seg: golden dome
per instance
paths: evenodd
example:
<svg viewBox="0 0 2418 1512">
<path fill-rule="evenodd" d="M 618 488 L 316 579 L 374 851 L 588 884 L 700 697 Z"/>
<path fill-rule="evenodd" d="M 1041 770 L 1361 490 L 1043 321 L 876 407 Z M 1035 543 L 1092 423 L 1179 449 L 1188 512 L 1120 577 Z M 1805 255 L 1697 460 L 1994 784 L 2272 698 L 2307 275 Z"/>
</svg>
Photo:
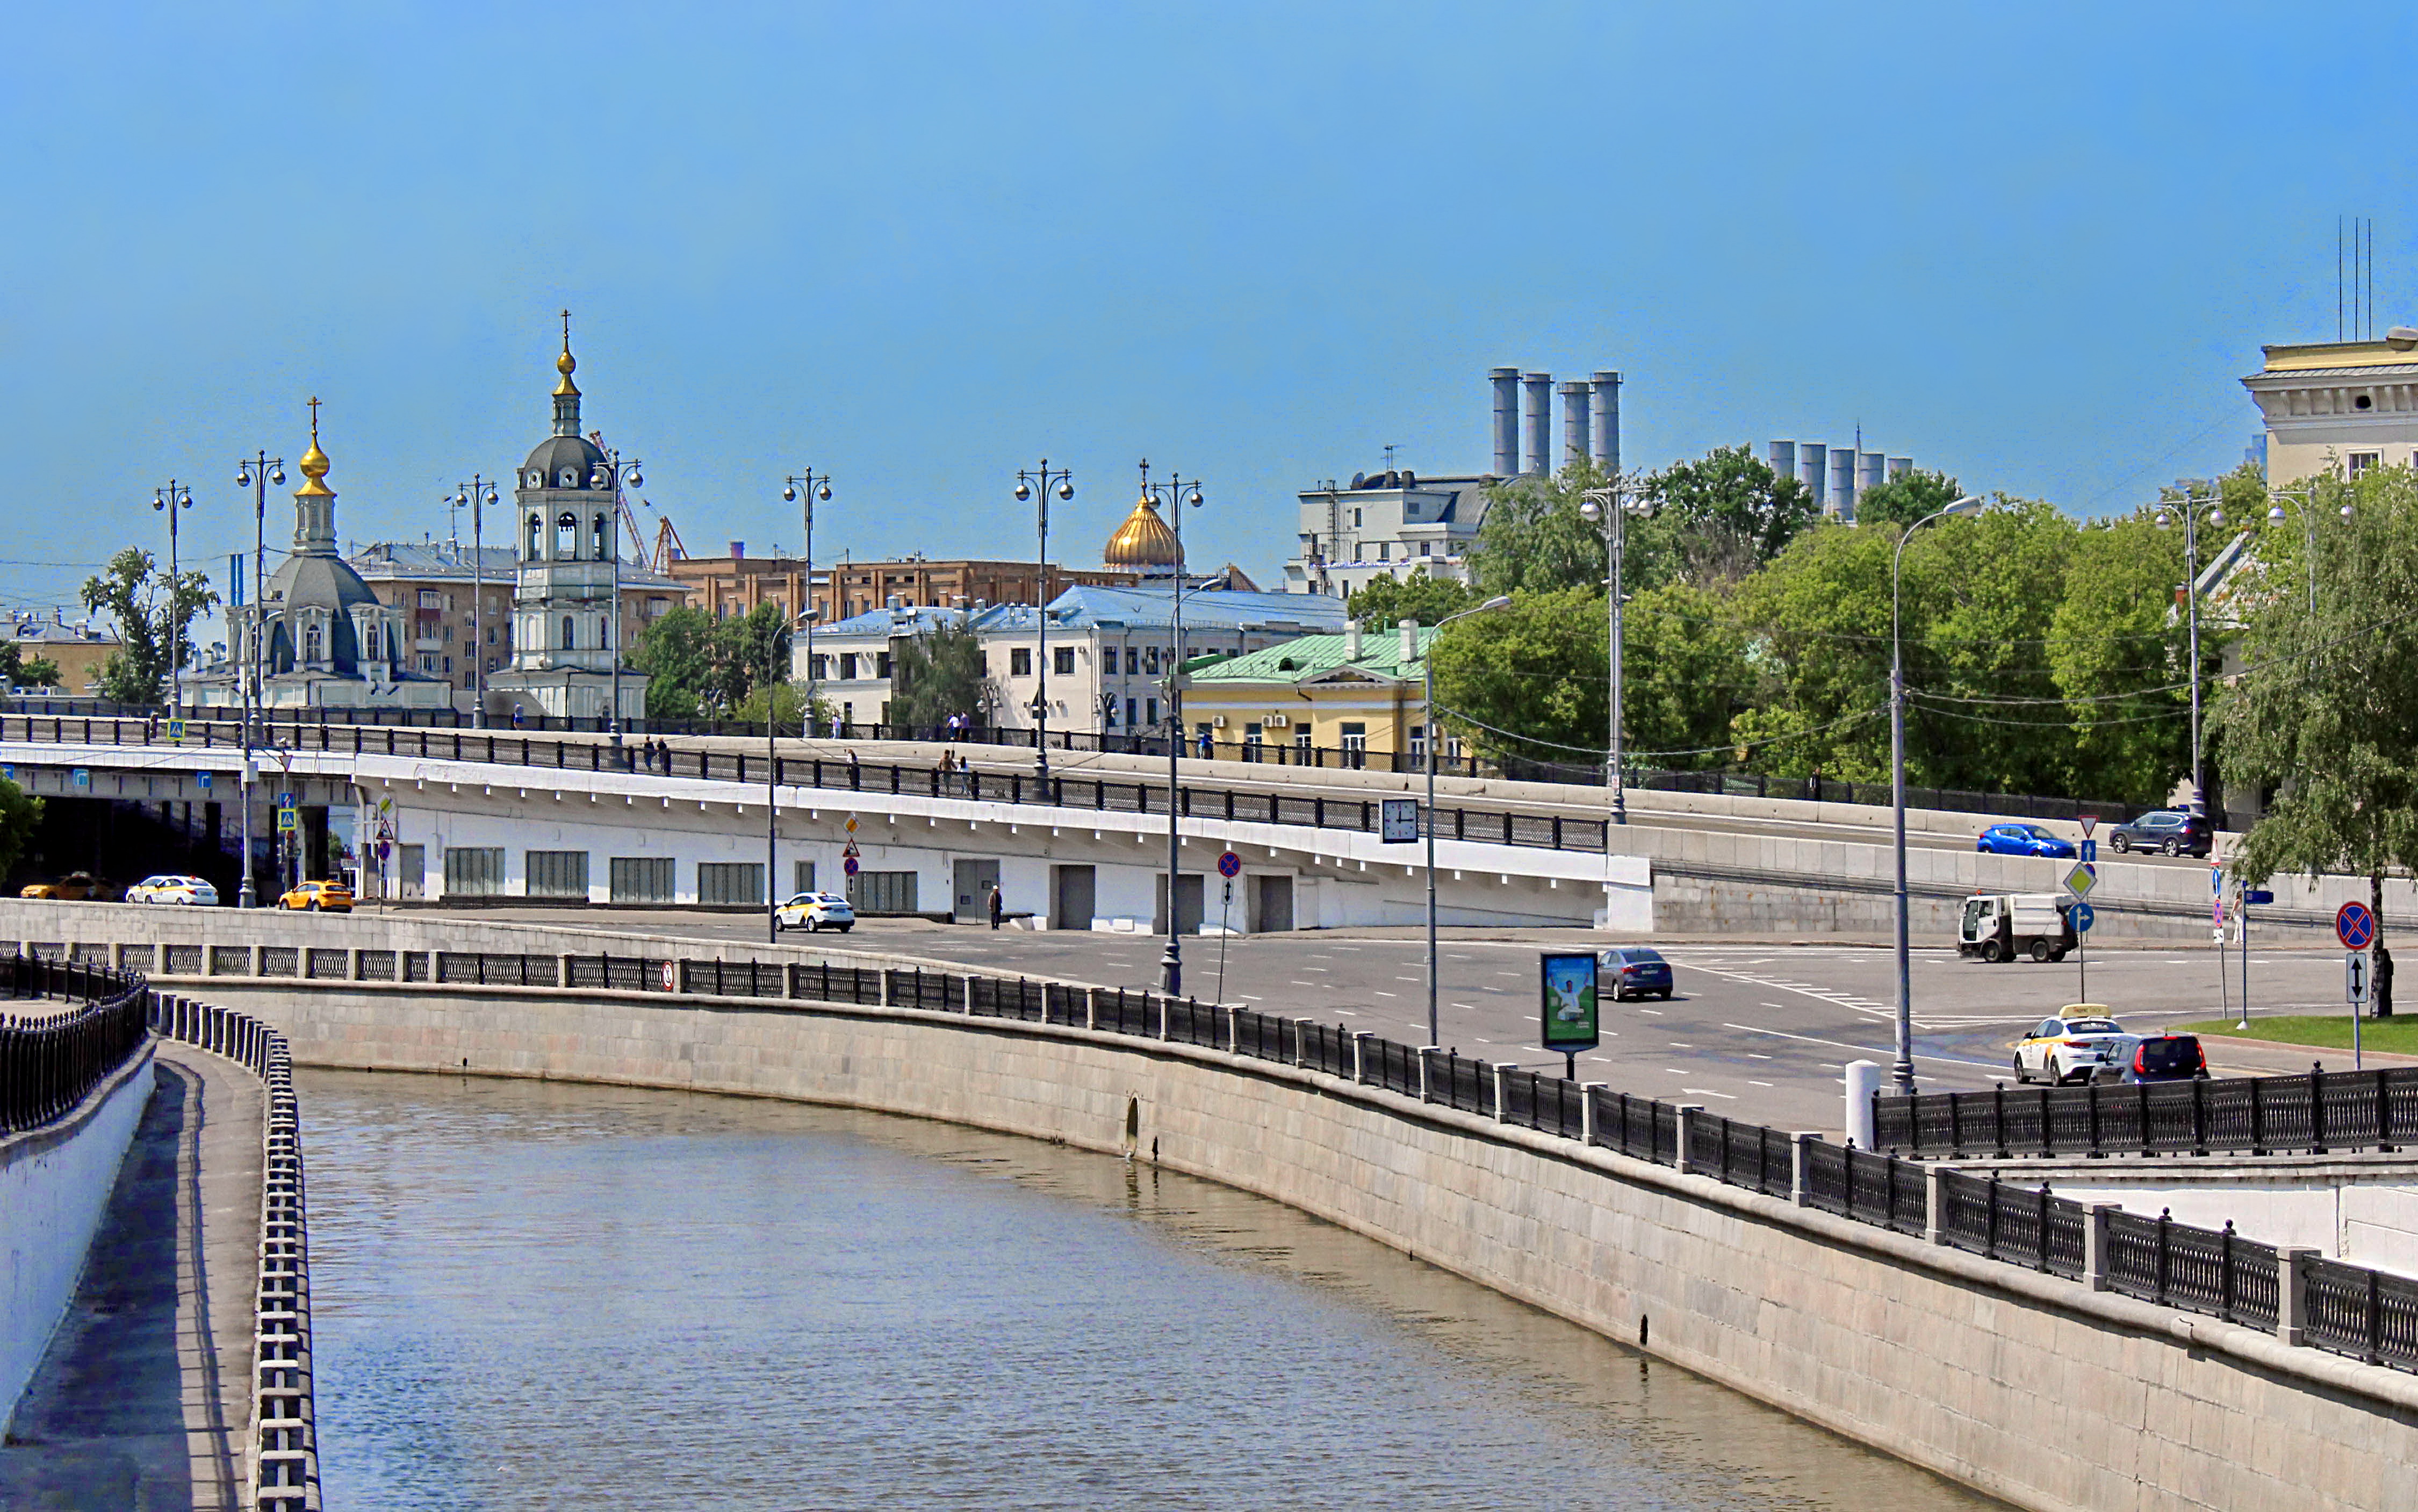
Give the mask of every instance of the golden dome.
<svg viewBox="0 0 2418 1512">
<path fill-rule="evenodd" d="M 306 477 L 306 481 L 297 492 L 296 497 L 314 496 L 333 496 L 333 491 L 327 486 L 324 480 L 330 467 L 330 461 L 319 446 L 316 414 L 320 402 L 314 397 L 310 400 L 312 437 L 309 447 L 299 460 L 298 468 Z"/>
<path fill-rule="evenodd" d="M 1107 566 L 1130 568 L 1172 567 L 1180 562 L 1179 544 L 1174 534 L 1156 511 L 1155 498 L 1143 497 L 1112 536 L 1104 550 L 1104 560 Z"/>
</svg>

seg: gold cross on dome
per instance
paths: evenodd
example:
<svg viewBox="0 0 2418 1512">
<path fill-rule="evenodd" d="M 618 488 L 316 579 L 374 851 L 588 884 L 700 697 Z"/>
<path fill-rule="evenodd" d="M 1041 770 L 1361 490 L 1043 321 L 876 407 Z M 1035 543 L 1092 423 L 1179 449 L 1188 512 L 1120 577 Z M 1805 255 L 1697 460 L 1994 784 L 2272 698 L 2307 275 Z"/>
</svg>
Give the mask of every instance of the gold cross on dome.
<svg viewBox="0 0 2418 1512">
<path fill-rule="evenodd" d="M 315 443 L 317 436 L 317 410 L 322 402 L 313 395 L 307 402 L 309 407 L 311 411 L 311 426 L 313 438 Z"/>
</svg>

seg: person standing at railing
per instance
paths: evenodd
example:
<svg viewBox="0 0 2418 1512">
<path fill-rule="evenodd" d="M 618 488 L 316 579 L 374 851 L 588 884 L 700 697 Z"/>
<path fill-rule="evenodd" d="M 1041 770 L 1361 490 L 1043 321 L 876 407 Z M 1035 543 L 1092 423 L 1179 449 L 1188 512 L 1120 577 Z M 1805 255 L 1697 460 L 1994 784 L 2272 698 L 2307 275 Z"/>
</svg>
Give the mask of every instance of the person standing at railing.
<svg viewBox="0 0 2418 1512">
<path fill-rule="evenodd" d="M 987 899 L 987 911 L 990 928 L 995 931 L 1001 928 L 1004 911 L 1002 892 L 999 883 L 994 882 L 989 885 Z"/>
</svg>

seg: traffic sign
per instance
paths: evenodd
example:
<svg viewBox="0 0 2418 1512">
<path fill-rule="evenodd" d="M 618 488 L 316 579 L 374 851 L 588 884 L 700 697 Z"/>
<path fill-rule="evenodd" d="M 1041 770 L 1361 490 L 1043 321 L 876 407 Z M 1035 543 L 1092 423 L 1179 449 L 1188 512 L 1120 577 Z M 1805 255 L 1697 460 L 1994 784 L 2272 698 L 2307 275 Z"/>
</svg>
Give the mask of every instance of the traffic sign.
<svg viewBox="0 0 2418 1512">
<path fill-rule="evenodd" d="M 2079 860 L 2086 863 L 2095 863 L 2098 858 L 2098 848 L 2096 840 L 2086 837 L 2079 845 Z"/>
<path fill-rule="evenodd" d="M 2376 921 L 2367 905 L 2352 900 L 2341 906 L 2335 917 L 2335 928 L 2339 941 L 2347 951 L 2364 951 L 2373 942 L 2376 933 Z"/>
<path fill-rule="evenodd" d="M 846 821 L 846 831 L 852 835 L 858 830 L 858 820 L 852 817 Z"/>
<path fill-rule="evenodd" d="M 2347 1002 L 2355 1005 L 2364 1004 L 2369 997 L 2371 971 L 2367 952 L 2356 950 L 2349 953 L 2346 957 L 2347 978 Z"/>
<path fill-rule="evenodd" d="M 197 773 L 198 787 L 204 791 L 211 790 L 213 784 L 213 773 L 207 771 Z"/>
<path fill-rule="evenodd" d="M 181 743 L 186 736 L 186 721 L 180 718 L 172 718 L 167 723 L 167 738 L 171 743 Z"/>
<path fill-rule="evenodd" d="M 850 855 L 843 858 L 843 870 L 846 876 L 853 878 L 859 874 L 860 863 L 856 856 Z"/>
<path fill-rule="evenodd" d="M 2074 866 L 2063 878 L 2063 886 L 2078 898 L 2086 897 L 2096 884 L 2097 877 L 2095 865 L 2083 862 Z"/>
<path fill-rule="evenodd" d="M 1221 877 L 1231 879 L 1238 876 L 1242 869 L 1242 862 L 1238 854 L 1231 850 L 1227 850 L 1220 855 L 1217 863 L 1217 868 Z"/>
<path fill-rule="evenodd" d="M 2222 885 L 2224 873 L 2222 868 L 2217 866 L 2211 866 L 2211 896 L 2220 895 L 2222 892 Z"/>
<path fill-rule="evenodd" d="M 678 988 L 678 963 L 672 960 L 666 960 L 661 963 L 660 974 L 661 989 L 666 992 L 676 992 Z"/>
<path fill-rule="evenodd" d="M 2095 922 L 2095 909 L 2086 902 L 2076 901 L 2069 910 L 2068 917 L 2076 933 L 2085 933 L 2091 929 Z"/>
<path fill-rule="evenodd" d="M 2272 905 L 2274 901 L 2274 894 L 2271 890 L 2259 889 L 2246 889 L 2242 894 L 2242 902 L 2246 905 Z"/>
<path fill-rule="evenodd" d="M 276 806 L 283 808 L 291 808 L 295 806 L 295 794 L 290 791 L 282 791 L 277 794 L 276 801 Z"/>
<path fill-rule="evenodd" d="M 277 810 L 276 829 L 280 832 L 292 832 L 298 829 L 298 815 L 297 810 L 289 807 L 283 807 Z"/>
<path fill-rule="evenodd" d="M 2093 836 L 2099 818 L 2094 815 L 2079 816 L 2078 821 L 2084 836 L 2087 842 Z"/>
</svg>

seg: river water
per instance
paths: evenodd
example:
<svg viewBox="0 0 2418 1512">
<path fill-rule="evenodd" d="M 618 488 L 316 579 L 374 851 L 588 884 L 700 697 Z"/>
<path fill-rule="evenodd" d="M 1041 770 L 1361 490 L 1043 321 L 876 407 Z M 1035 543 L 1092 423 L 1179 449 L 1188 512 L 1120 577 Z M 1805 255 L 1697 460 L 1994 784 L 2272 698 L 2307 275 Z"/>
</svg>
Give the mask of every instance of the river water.
<svg viewBox="0 0 2418 1512">
<path fill-rule="evenodd" d="M 299 1078 L 309 1169 L 319 1428 L 327 1504 L 352 1512 L 467 1508 L 1303 1508 L 1929 1509 L 1999 1505 L 1332 1226 L 1261 1199 L 1118 1159 L 930 1123 L 763 1101 L 531 1082 L 306 1071 Z"/>
</svg>

